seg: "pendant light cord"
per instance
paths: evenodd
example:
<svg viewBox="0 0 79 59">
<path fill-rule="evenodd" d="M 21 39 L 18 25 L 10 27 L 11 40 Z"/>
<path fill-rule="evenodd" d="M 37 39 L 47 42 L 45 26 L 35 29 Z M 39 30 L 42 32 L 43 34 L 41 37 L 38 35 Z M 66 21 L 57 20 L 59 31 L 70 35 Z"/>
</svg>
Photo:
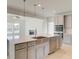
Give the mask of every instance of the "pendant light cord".
<svg viewBox="0 0 79 59">
<path fill-rule="evenodd" d="M 25 16 L 25 4 L 26 0 L 24 0 L 24 18 Z"/>
</svg>

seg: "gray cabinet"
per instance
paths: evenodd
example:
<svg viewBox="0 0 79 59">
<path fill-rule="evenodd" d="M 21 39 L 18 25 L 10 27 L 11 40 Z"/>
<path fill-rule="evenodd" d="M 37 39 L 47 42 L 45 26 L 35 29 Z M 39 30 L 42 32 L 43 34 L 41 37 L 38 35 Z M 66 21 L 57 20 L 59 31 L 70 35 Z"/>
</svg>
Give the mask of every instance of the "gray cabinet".
<svg viewBox="0 0 79 59">
<path fill-rule="evenodd" d="M 16 58 L 14 59 L 27 59 L 27 57 L 26 48 L 22 48 L 24 49 L 18 50 L 16 52 L 16 56 L 15 54 Z"/>
<path fill-rule="evenodd" d="M 16 49 L 15 54 L 15 59 L 44 59 L 44 57 L 48 55 L 49 51 L 49 44 L 48 39 L 44 38 L 45 39 L 38 39 L 37 41 L 33 41 L 24 43 L 18 44 L 15 45 L 15 51 Z"/>
<path fill-rule="evenodd" d="M 60 48 L 62 44 L 62 38 L 58 36 L 54 37 L 51 37 L 49 40 L 49 54 L 54 52 Z"/>
<path fill-rule="evenodd" d="M 56 37 L 57 42 L 57 46 L 56 49 L 60 49 L 62 45 L 62 39 L 64 39 L 60 37 Z"/>
<path fill-rule="evenodd" d="M 36 42 L 28 42 L 28 59 L 36 59 Z"/>
<path fill-rule="evenodd" d="M 49 42 L 48 41 L 44 43 L 44 48 L 43 46 L 44 51 L 43 49 L 44 53 L 44 57 L 46 57 L 48 55 L 49 51 Z"/>
<path fill-rule="evenodd" d="M 64 25 L 64 16 L 62 15 L 58 15 L 54 17 L 54 21 L 55 25 Z"/>
<path fill-rule="evenodd" d="M 55 37 L 51 37 L 49 43 L 49 53 L 51 53 L 55 51 L 56 50 L 56 46 L 57 46 Z"/>
<path fill-rule="evenodd" d="M 36 51 L 34 46 L 30 47 L 28 47 L 28 59 L 36 59 Z"/>
<path fill-rule="evenodd" d="M 44 57 L 43 52 L 43 46 L 42 45 L 38 45 L 37 48 L 37 59 L 43 59 L 43 55 Z"/>
<path fill-rule="evenodd" d="M 72 15 L 65 15 L 64 20 L 64 38 L 63 42 L 67 44 L 72 45 Z"/>
<path fill-rule="evenodd" d="M 15 45 L 15 59 L 27 59 L 27 43 L 21 43 L 23 44 L 19 44 Z"/>
<path fill-rule="evenodd" d="M 47 38 L 42 39 L 38 40 L 37 45 L 37 59 L 43 59 L 48 55 L 49 51 L 49 42 Z"/>
</svg>

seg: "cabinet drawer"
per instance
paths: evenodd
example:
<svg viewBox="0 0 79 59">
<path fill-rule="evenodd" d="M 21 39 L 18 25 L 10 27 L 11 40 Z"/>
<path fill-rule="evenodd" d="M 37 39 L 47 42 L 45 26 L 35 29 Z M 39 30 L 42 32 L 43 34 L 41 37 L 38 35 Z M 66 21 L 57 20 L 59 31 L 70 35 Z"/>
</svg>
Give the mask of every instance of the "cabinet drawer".
<svg viewBox="0 0 79 59">
<path fill-rule="evenodd" d="M 16 44 L 15 47 L 16 50 L 21 49 L 27 47 L 27 44 L 26 43 L 22 43 L 20 44 Z"/>
<path fill-rule="evenodd" d="M 50 39 L 47 38 L 43 39 L 43 43 L 48 42 L 48 40 Z"/>
<path fill-rule="evenodd" d="M 43 39 L 38 39 L 36 43 L 38 45 L 43 43 Z"/>
<path fill-rule="evenodd" d="M 35 46 L 36 44 L 36 42 L 34 41 L 32 42 L 28 42 L 28 47 Z"/>
</svg>

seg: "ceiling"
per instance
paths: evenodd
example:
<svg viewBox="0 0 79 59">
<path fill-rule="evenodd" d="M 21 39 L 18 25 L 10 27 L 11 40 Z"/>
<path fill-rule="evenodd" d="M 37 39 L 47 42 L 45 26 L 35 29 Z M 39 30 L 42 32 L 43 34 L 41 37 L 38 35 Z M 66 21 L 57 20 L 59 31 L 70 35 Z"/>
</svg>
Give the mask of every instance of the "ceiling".
<svg viewBox="0 0 79 59">
<path fill-rule="evenodd" d="M 25 7 L 26 13 L 32 15 L 36 15 L 45 17 L 49 17 L 54 15 L 55 14 L 61 13 L 70 12 L 72 11 L 72 0 L 26 0 Z M 7 0 L 7 6 L 8 12 L 20 13 L 23 13 L 24 9 L 24 4 L 23 0 Z M 41 6 L 40 7 L 38 6 L 35 7 L 34 4 L 38 4 L 39 2 Z M 45 9 L 42 9 L 43 8 Z M 15 11 L 16 11 L 17 12 L 15 12 Z"/>
</svg>

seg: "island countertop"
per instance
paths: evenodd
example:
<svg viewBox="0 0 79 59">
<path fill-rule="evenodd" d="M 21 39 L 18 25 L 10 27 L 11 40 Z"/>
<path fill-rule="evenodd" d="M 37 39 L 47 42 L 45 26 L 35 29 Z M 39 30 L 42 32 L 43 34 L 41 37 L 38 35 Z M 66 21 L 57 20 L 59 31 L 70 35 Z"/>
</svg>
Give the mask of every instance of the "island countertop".
<svg viewBox="0 0 79 59">
<path fill-rule="evenodd" d="M 13 43 L 16 44 L 27 42 L 34 41 L 38 40 L 38 39 L 30 37 L 26 36 L 28 37 L 24 37 L 19 39 L 13 40 Z M 49 35 L 43 34 L 41 35 L 36 35 L 36 37 L 42 36 L 47 38 L 54 37 L 56 36 L 52 35 Z"/>
</svg>

